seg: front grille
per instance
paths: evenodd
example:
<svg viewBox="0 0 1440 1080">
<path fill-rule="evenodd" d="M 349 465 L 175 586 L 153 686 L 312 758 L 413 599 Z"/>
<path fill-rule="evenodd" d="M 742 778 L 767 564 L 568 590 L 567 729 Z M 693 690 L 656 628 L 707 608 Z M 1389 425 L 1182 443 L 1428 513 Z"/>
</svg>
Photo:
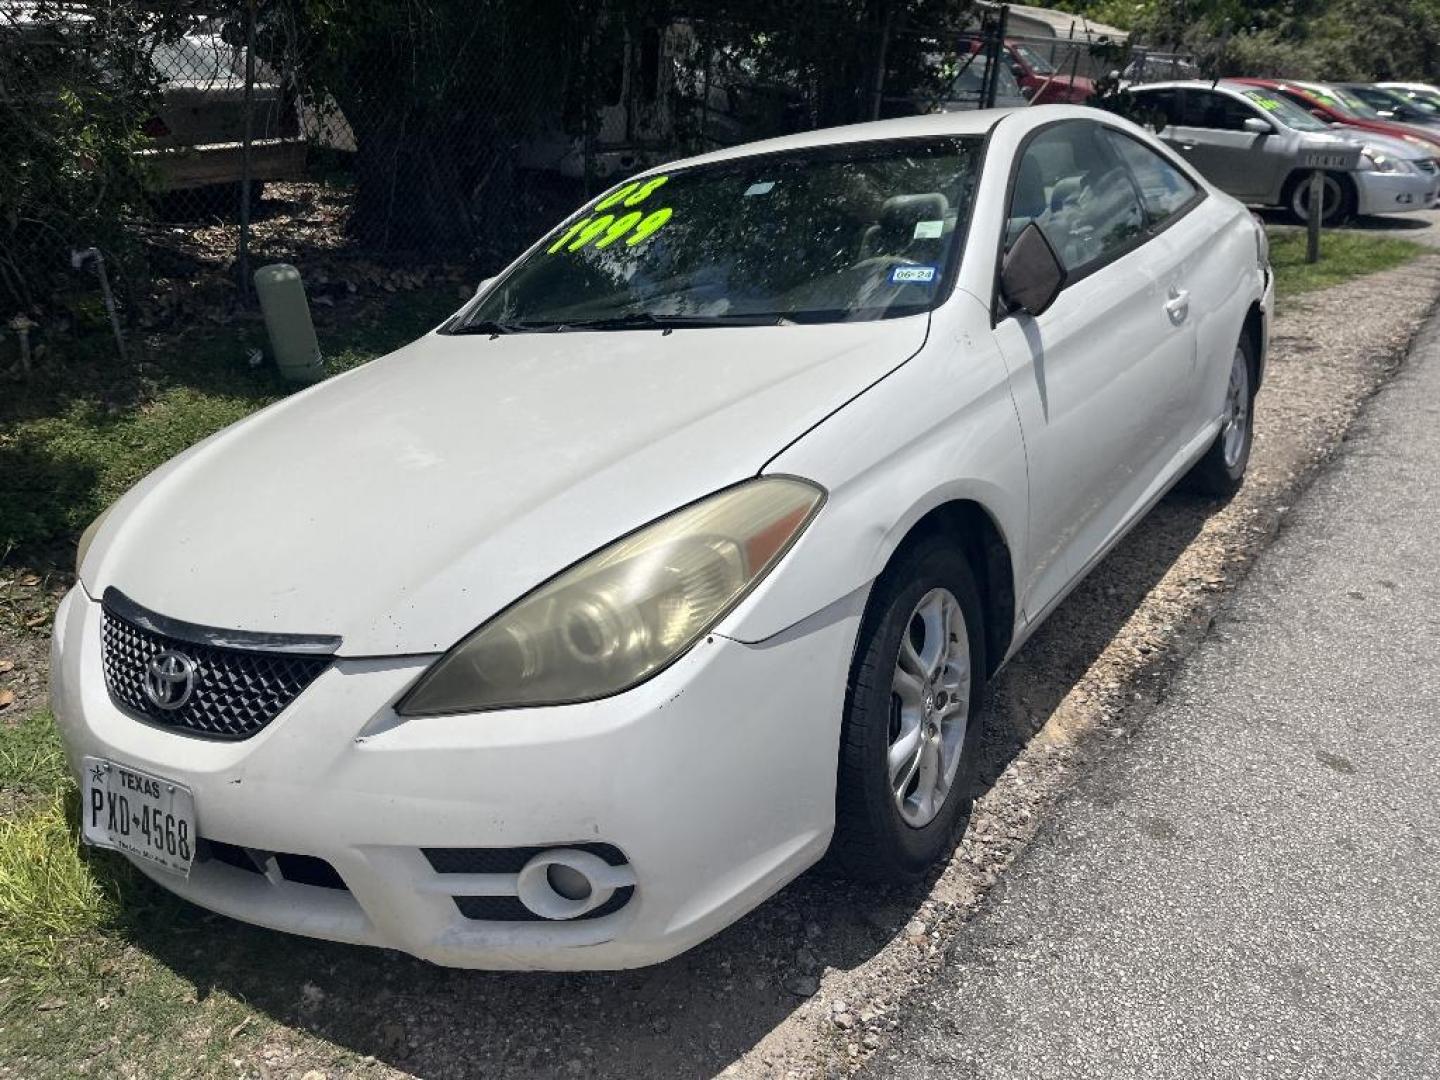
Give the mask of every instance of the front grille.
<svg viewBox="0 0 1440 1080">
<path fill-rule="evenodd" d="M 478 921 L 515 922 L 553 922 L 531 911 L 516 896 L 455 896 L 454 900 L 457 908 L 465 918 Z M 634 886 L 624 886 L 617 889 L 605 903 L 568 921 L 578 922 L 600 918 L 618 911 L 629 902 L 634 892 Z"/>
<path fill-rule="evenodd" d="M 626 867 L 629 860 L 616 845 L 603 842 L 552 843 L 554 844 L 504 848 L 422 848 L 423 855 L 442 880 L 448 875 L 494 875 L 514 877 L 537 855 L 558 848 L 582 851 L 597 857 L 612 867 Z M 466 919 L 485 922 L 551 922 L 547 918 L 531 910 L 516 894 L 506 895 L 452 895 L 455 906 Z M 581 921 L 597 919 L 618 911 L 629 903 L 635 892 L 634 884 L 617 887 L 607 900 L 592 910 L 563 921 Z"/>
<path fill-rule="evenodd" d="M 579 850 L 595 855 L 611 866 L 624 866 L 627 861 L 625 855 L 614 845 L 601 842 L 579 842 L 508 848 L 423 848 L 422 852 L 434 871 L 439 874 L 518 874 L 531 859 L 543 852 L 556 848 Z"/>
<path fill-rule="evenodd" d="M 106 598 L 102 622 L 102 656 L 106 682 L 112 699 L 123 708 L 151 722 L 212 739 L 235 740 L 251 737 L 266 726 L 327 668 L 330 656 L 246 650 L 202 643 L 169 636 L 141 626 L 117 613 Z M 146 671 L 153 656 L 166 651 L 179 654 L 194 665 L 193 687 L 188 700 L 175 709 L 161 709 L 145 692 Z"/>
<path fill-rule="evenodd" d="M 313 856 L 275 852 L 264 852 L 218 841 L 201 838 L 197 846 L 197 861 L 203 863 L 209 861 L 219 862 L 249 873 L 263 876 L 266 872 L 265 862 L 272 857 L 281 877 L 288 882 L 335 890 L 349 891 L 343 880 L 328 861 Z"/>
</svg>

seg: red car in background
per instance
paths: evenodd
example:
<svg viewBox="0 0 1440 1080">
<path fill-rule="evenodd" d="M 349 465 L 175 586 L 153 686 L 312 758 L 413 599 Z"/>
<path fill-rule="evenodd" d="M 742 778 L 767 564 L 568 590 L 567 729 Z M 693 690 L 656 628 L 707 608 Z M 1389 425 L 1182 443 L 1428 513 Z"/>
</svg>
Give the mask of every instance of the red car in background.
<svg viewBox="0 0 1440 1080">
<path fill-rule="evenodd" d="M 1024 94 L 1031 104 L 1085 104 L 1093 95 L 1096 89 L 1093 80 L 1085 76 L 1066 74 L 1030 44 L 1012 39 L 1005 39 L 1005 58 Z M 984 51 L 986 42 L 977 38 L 968 42 L 971 53 Z"/>
<path fill-rule="evenodd" d="M 1435 153 L 1440 153 L 1440 131 L 1359 115 L 1349 109 L 1337 98 L 1314 85 L 1287 80 L 1240 78 L 1229 81 L 1260 87 L 1284 97 L 1322 120 L 1401 139 Z"/>
</svg>

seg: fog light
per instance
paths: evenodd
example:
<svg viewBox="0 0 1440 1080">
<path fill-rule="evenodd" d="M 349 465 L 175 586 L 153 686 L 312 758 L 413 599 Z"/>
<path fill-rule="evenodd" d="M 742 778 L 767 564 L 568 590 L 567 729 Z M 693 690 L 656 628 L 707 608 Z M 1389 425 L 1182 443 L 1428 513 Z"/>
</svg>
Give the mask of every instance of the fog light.
<svg viewBox="0 0 1440 1080">
<path fill-rule="evenodd" d="M 573 901 L 584 901 L 590 896 L 592 889 L 590 882 L 580 871 L 562 863 L 552 863 L 547 867 L 546 876 L 548 883 L 560 896 Z"/>
<path fill-rule="evenodd" d="M 612 866 L 591 852 L 570 848 L 557 848 L 541 852 L 530 859 L 516 876 L 516 896 L 525 907 L 539 917 L 552 920 L 566 920 L 581 917 L 607 903 L 618 889 L 634 887 L 635 873 L 630 866 Z"/>
</svg>

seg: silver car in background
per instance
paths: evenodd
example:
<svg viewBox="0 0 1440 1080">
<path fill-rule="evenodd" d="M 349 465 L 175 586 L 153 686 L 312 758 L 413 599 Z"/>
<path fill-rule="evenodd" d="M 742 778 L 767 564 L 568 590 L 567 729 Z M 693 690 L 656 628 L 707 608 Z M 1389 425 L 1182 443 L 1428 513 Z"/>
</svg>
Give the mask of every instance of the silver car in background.
<svg viewBox="0 0 1440 1080">
<path fill-rule="evenodd" d="M 1217 83 L 1196 80 L 1152 84 L 1130 90 L 1137 106 L 1160 125 L 1159 137 L 1189 160 L 1205 177 L 1231 195 L 1248 204 L 1283 208 L 1300 221 L 1309 219 L 1309 170 L 1300 166 L 1302 155 L 1332 147 L 1360 145 L 1362 154 L 1357 171 L 1326 173 L 1322 221 L 1331 225 L 1354 215 L 1401 213 L 1428 209 L 1440 198 L 1440 166 L 1420 148 L 1377 133 L 1324 123 L 1284 98 L 1257 87 L 1223 80 Z"/>
</svg>

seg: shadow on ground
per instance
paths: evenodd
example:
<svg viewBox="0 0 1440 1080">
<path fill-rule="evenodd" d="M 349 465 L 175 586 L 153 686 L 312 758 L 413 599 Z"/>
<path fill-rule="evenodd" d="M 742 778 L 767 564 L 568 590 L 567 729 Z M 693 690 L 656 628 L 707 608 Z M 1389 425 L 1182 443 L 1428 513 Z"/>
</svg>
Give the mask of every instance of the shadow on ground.
<svg viewBox="0 0 1440 1080">
<path fill-rule="evenodd" d="M 1358 215 L 1340 227 L 1345 230 L 1372 232 L 1411 232 L 1428 230 L 1432 225 L 1432 219 L 1411 214 Z M 1305 228 L 1305 222 L 1299 222 L 1287 211 L 1270 208 L 1260 208 L 1254 212 L 1269 225 Z M 1327 226 L 1324 231 L 1329 233 L 1333 229 Z"/>
<path fill-rule="evenodd" d="M 176 914 L 131 932 L 132 942 L 194 984 L 200 998 L 221 988 L 279 1021 L 421 1076 L 710 1077 L 741 1056 L 790 1015 L 803 1001 L 786 984 L 829 967 L 850 969 L 867 961 L 899 933 L 927 896 L 929 885 L 887 891 L 853 885 L 821 869 L 806 875 L 716 938 L 666 964 L 633 972 L 586 974 L 500 974 L 445 970 L 397 954 L 299 939 L 246 926 L 190 907 L 161 906 Z M 1216 504 L 1174 495 L 1161 504 L 1056 612 L 999 679 L 981 769 L 982 786 L 988 788 L 1081 677 L 1198 532 Z"/>
</svg>

